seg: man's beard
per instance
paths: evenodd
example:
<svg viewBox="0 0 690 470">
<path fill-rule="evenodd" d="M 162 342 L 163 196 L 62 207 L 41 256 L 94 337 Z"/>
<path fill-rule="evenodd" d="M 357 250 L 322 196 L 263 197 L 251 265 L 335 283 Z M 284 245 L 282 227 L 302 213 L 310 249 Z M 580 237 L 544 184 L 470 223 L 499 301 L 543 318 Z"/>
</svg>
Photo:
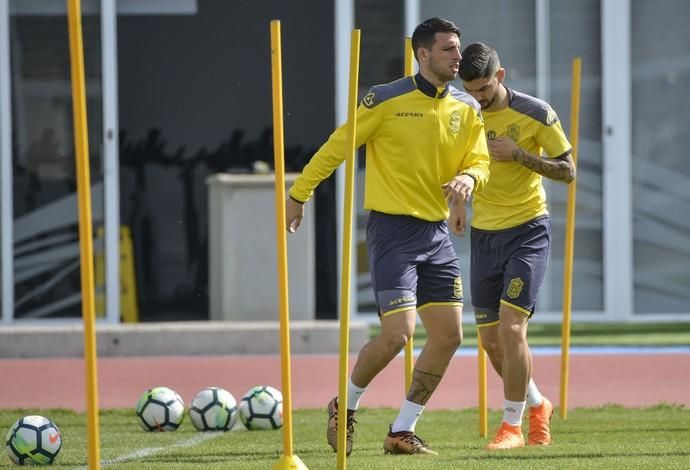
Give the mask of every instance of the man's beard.
<svg viewBox="0 0 690 470">
<path fill-rule="evenodd" d="M 457 72 L 452 71 L 449 66 L 445 68 L 437 67 L 433 64 L 430 68 L 433 73 L 440 79 L 445 82 L 450 82 L 454 80 L 457 76 Z"/>
<path fill-rule="evenodd" d="M 481 100 L 479 103 L 483 111 L 489 108 L 493 105 L 496 100 L 498 96 L 498 89 L 489 100 Z"/>
</svg>

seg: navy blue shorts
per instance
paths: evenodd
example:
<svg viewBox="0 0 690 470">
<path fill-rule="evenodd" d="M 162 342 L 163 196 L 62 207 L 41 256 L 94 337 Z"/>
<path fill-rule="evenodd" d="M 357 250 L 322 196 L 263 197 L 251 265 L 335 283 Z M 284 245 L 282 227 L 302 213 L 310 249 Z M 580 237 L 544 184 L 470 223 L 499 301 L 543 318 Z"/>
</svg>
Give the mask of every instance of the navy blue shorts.
<svg viewBox="0 0 690 470">
<path fill-rule="evenodd" d="M 520 311 L 531 317 L 534 311 L 538 292 L 544 278 L 549 254 L 551 234 L 551 224 L 548 216 L 542 216 L 519 226 L 504 230 L 490 231 L 471 228 L 471 265 L 470 274 L 471 294 L 476 323 L 480 326 L 487 326 L 499 322 L 499 306 L 503 303 Z"/>
<path fill-rule="evenodd" d="M 421 310 L 429 306 L 441 304 L 461 306 L 463 293 L 458 259 L 451 242 L 447 222 L 429 222 L 409 216 L 389 215 L 371 210 L 367 225 L 367 246 L 373 287 L 378 308 L 379 315 L 387 316 L 403 310 L 414 308 Z"/>
</svg>

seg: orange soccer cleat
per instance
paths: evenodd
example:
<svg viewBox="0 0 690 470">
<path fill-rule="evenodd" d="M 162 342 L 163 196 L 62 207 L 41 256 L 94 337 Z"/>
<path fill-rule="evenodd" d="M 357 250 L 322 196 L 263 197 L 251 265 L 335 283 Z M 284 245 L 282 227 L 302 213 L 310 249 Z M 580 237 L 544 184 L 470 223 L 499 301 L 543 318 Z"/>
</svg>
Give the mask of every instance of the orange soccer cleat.
<svg viewBox="0 0 690 470">
<path fill-rule="evenodd" d="M 487 447 L 488 450 L 504 450 L 524 447 L 525 443 L 520 426 L 513 426 L 507 423 L 503 422 L 500 427 L 494 439 Z"/>
<path fill-rule="evenodd" d="M 529 409 L 529 422 L 528 445 L 549 445 L 551 441 L 550 428 L 550 421 L 553 414 L 553 405 L 545 396 L 540 405 Z"/>
</svg>

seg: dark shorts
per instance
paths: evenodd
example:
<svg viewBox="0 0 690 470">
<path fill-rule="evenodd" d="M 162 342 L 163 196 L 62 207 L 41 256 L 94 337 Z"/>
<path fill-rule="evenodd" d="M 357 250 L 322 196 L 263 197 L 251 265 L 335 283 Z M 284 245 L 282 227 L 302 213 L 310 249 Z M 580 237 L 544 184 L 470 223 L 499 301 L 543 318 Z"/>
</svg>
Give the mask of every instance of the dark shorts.
<svg viewBox="0 0 690 470">
<path fill-rule="evenodd" d="M 499 322 L 499 304 L 504 303 L 531 317 L 534 312 L 538 291 L 544 278 L 549 254 L 551 234 L 551 224 L 548 216 L 543 216 L 516 227 L 504 230 L 490 231 L 471 228 L 471 265 L 470 274 L 471 294 L 476 323 L 480 326 L 487 326 Z"/>
<path fill-rule="evenodd" d="M 462 305 L 462 284 L 458 259 L 449 237 L 449 231 L 446 222 L 428 222 L 409 216 L 389 215 L 373 211 L 369 215 L 367 226 L 367 244 L 372 282 L 379 313 L 384 316 L 412 308 L 422 310 L 426 307 L 438 304 Z"/>
</svg>

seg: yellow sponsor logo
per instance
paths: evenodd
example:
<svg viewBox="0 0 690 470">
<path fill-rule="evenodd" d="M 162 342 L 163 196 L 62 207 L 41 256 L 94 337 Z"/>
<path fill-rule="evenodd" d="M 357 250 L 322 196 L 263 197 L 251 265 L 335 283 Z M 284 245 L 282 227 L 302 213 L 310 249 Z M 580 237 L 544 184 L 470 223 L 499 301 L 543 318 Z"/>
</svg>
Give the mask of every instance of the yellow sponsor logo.
<svg viewBox="0 0 690 470">
<path fill-rule="evenodd" d="M 557 115 L 555 111 L 551 108 L 549 107 L 547 114 L 546 123 L 550 126 L 554 124 L 559 120 Z"/>
<path fill-rule="evenodd" d="M 524 286 L 524 282 L 521 278 L 517 277 L 512 279 L 509 284 L 507 292 L 507 296 L 512 299 L 518 298 L 521 293 Z"/>
<path fill-rule="evenodd" d="M 413 296 L 403 296 L 389 301 L 389 306 L 394 306 L 402 304 L 411 302 L 415 302 L 415 297 Z"/>
<path fill-rule="evenodd" d="M 475 319 L 480 320 L 482 320 L 488 318 L 488 316 L 486 313 L 480 312 L 475 312 Z"/>
<path fill-rule="evenodd" d="M 374 104 L 374 98 L 375 94 L 373 92 L 369 92 L 362 100 L 363 104 L 368 107 L 371 108 Z"/>
</svg>

